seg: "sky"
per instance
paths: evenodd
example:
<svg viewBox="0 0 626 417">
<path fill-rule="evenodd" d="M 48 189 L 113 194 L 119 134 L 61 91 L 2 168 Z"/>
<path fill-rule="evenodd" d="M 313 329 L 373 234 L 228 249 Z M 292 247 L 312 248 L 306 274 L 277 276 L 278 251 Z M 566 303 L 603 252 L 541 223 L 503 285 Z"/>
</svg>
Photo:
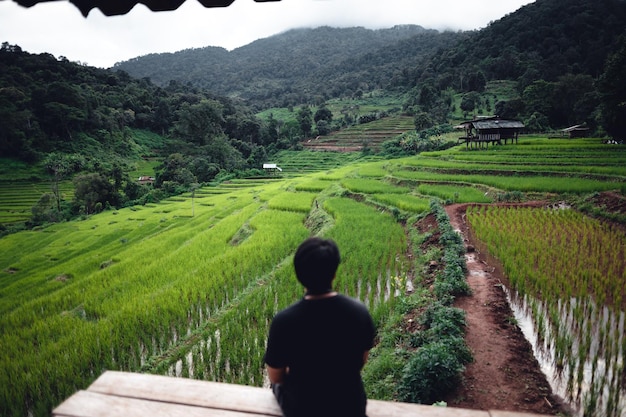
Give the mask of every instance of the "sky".
<svg viewBox="0 0 626 417">
<path fill-rule="evenodd" d="M 0 0 L 0 42 L 20 46 L 22 50 L 31 53 L 48 53 L 90 66 L 109 68 L 116 63 L 151 53 L 176 52 L 184 49 L 219 46 L 230 50 L 293 28 L 312 28 L 321 26 L 348 27 L 359 26 L 372 29 L 390 28 L 396 25 L 415 24 L 429 29 L 446 30 L 473 30 L 482 28 L 533 1 L 529 0 L 282 0 L 275 2 L 257 3 L 252 0 L 236 0 L 227 8 L 206 8 L 195 0 L 187 0 L 176 11 L 154 12 L 139 3 L 127 15 L 106 17 L 96 8 L 85 18 L 77 8 L 65 0 L 41 3 L 27 9 L 11 0 Z"/>
</svg>

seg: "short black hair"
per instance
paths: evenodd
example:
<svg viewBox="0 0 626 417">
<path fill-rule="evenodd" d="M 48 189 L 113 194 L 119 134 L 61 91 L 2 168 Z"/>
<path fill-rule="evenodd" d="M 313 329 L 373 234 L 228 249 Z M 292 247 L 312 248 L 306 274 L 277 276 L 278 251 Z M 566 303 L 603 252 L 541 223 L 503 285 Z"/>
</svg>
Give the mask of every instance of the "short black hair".
<svg viewBox="0 0 626 417">
<path fill-rule="evenodd" d="M 332 282 L 335 276 L 340 260 L 340 255 L 338 247 L 334 241 L 330 239 L 324 239 L 316 237 L 312 237 L 307 239 L 299 245 L 294 257 L 294 265 L 297 278 L 300 283 L 312 294 L 321 294 L 332 290 Z"/>
</svg>

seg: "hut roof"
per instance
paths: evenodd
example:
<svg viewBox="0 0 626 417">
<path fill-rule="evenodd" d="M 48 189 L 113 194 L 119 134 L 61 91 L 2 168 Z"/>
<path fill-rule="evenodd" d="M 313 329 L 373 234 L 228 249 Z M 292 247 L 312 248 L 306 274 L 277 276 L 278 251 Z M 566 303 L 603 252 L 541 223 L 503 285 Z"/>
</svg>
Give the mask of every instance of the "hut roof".
<svg viewBox="0 0 626 417">
<path fill-rule="evenodd" d="M 586 131 L 590 129 L 584 125 L 579 124 L 579 125 L 570 126 L 570 127 L 560 130 L 565 133 L 569 133 L 573 131 Z"/>
<path fill-rule="evenodd" d="M 475 128 L 480 130 L 485 129 L 511 128 L 518 128 L 520 129 L 524 127 L 524 124 L 522 122 L 514 120 L 491 119 L 489 120 L 481 120 L 472 122 Z"/>
<path fill-rule="evenodd" d="M 521 129 L 525 127 L 523 123 L 519 121 L 515 120 L 511 120 L 501 119 L 497 117 L 492 117 L 490 118 L 483 118 L 465 122 L 461 123 L 458 127 L 467 128 L 471 126 L 478 130 L 491 129 Z"/>
</svg>

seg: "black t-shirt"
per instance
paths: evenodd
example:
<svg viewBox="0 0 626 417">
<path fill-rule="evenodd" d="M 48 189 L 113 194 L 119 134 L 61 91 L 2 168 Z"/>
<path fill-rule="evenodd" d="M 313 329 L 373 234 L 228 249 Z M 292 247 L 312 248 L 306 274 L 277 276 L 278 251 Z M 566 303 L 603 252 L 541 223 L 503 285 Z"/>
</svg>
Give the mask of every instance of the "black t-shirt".
<svg viewBox="0 0 626 417">
<path fill-rule="evenodd" d="M 283 385 L 285 400 L 282 411 L 289 417 L 316 416 L 356 416 L 361 417 L 365 416 L 366 397 L 360 373 L 363 363 L 363 353 L 372 348 L 375 335 L 375 330 L 372 319 L 366 307 L 357 300 L 339 294 L 332 297 L 310 300 L 303 299 L 278 313 L 273 320 L 270 328 L 265 360 L 268 365 L 275 368 L 289 367 L 289 374 Z"/>
</svg>

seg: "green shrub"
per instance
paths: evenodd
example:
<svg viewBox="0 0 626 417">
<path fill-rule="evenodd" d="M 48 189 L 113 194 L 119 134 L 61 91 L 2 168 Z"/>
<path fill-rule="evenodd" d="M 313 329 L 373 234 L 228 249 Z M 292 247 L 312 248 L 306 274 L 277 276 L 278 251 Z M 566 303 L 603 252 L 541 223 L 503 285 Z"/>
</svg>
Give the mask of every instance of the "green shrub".
<svg viewBox="0 0 626 417">
<path fill-rule="evenodd" d="M 375 398 L 381 400 L 392 400 L 395 398 L 397 381 L 401 378 L 404 366 L 407 360 L 408 351 L 396 349 L 380 349 L 376 346 L 370 354 L 371 358 L 367 365 L 363 371 L 363 378 L 367 391 L 368 398 Z"/>
<path fill-rule="evenodd" d="M 418 348 L 424 345 L 435 342 L 442 341 L 448 338 L 457 338 L 462 341 L 466 324 L 464 311 L 460 309 L 448 306 L 441 302 L 434 302 L 424 311 L 420 318 L 420 324 L 425 328 L 413 335 L 410 342 L 412 347 Z"/>
<path fill-rule="evenodd" d="M 496 201 L 501 202 L 520 202 L 524 200 L 524 194 L 520 191 L 515 190 L 517 191 L 510 191 L 501 193 L 497 193 L 496 197 Z"/>
<path fill-rule="evenodd" d="M 426 308 L 420 317 L 420 323 L 424 329 L 411 336 L 410 344 L 417 349 L 404 368 L 398 386 L 398 400 L 409 402 L 431 404 L 439 400 L 457 385 L 465 364 L 472 361 L 472 356 L 463 338 L 466 323 L 464 310 L 448 306 L 454 301 L 454 295 L 469 294 L 470 288 L 465 279 L 466 266 L 464 256 L 465 250 L 462 239 L 452 228 L 445 210 L 437 201 L 433 200 L 431 204 L 431 211 L 435 216 L 442 235 L 439 242 L 445 246 L 443 259 L 446 267 L 437 277 L 434 284 L 434 294 L 438 300 Z"/>
<path fill-rule="evenodd" d="M 400 401 L 427 404 L 431 404 L 440 399 L 458 384 L 464 365 L 455 350 L 456 344 L 451 344 L 444 342 L 434 342 L 421 347 L 411 358 L 404 368 L 398 389 L 398 397 Z"/>
<path fill-rule="evenodd" d="M 446 265 L 456 265 L 460 266 L 464 270 L 466 270 L 465 256 L 465 247 L 462 245 L 455 244 L 447 247 L 444 252 L 443 259 Z"/>
<path fill-rule="evenodd" d="M 446 265 L 444 270 L 435 281 L 434 288 L 435 295 L 440 299 L 446 295 L 458 296 L 461 295 L 467 295 L 471 294 L 471 289 L 465 278 L 465 274 L 462 268 L 458 265 Z"/>
<path fill-rule="evenodd" d="M 444 306 L 440 303 L 435 302 L 429 305 L 420 318 L 420 322 L 424 327 L 431 328 L 438 326 L 442 322 L 449 322 L 459 328 L 463 328 L 466 324 L 464 310 L 457 308 Z"/>
</svg>

